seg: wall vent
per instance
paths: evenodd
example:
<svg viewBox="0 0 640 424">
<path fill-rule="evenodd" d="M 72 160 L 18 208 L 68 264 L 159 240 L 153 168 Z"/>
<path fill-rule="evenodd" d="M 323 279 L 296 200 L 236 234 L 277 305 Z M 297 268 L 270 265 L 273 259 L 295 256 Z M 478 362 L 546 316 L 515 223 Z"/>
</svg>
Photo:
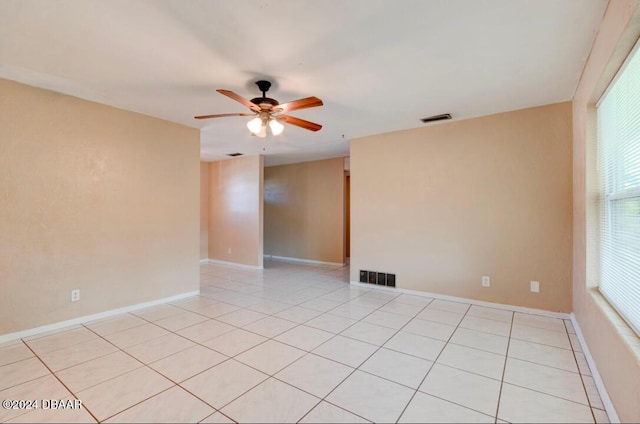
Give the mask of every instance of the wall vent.
<svg viewBox="0 0 640 424">
<path fill-rule="evenodd" d="M 426 123 L 437 121 L 445 120 L 449 120 L 452 119 L 451 115 L 447 113 L 447 114 L 436 115 L 420 119 L 421 122 Z"/>
<path fill-rule="evenodd" d="M 235 153 L 231 153 L 226 155 L 228 156 L 235 157 L 244 155 L 241 153 L 237 152 Z"/>
</svg>

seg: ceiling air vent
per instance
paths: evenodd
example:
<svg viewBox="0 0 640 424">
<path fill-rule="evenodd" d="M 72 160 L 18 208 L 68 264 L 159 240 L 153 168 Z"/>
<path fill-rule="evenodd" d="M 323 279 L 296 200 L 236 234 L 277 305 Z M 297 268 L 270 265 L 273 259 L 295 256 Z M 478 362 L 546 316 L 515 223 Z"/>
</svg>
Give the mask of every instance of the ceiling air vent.
<svg viewBox="0 0 640 424">
<path fill-rule="evenodd" d="M 436 115 L 420 119 L 421 122 L 426 123 L 444 120 L 448 120 L 452 119 L 451 115 L 447 113 L 447 114 Z"/>
<path fill-rule="evenodd" d="M 227 156 L 234 157 L 241 156 L 244 154 L 237 152 L 235 153 L 227 154 Z"/>
</svg>

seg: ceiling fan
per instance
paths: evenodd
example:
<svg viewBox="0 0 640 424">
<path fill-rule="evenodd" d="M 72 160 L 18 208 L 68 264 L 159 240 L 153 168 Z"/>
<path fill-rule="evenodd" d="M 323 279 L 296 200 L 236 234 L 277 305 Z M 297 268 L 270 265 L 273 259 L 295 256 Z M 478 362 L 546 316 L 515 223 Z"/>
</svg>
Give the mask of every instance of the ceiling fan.
<svg viewBox="0 0 640 424">
<path fill-rule="evenodd" d="M 194 119 L 204 119 L 237 116 L 255 116 L 255 118 L 248 122 L 247 126 L 253 136 L 266 137 L 266 127 L 269 126 L 273 135 L 279 135 L 284 129 L 282 122 L 297 126 L 312 131 L 319 131 L 322 127 L 322 125 L 308 121 L 285 114 L 291 111 L 308 108 L 323 106 L 323 101 L 316 97 L 309 97 L 282 104 L 272 98 L 266 97 L 266 93 L 272 85 L 269 81 L 262 80 L 255 82 L 263 96 L 254 98 L 250 101 L 231 91 L 219 89 L 216 91 L 242 104 L 250 109 L 253 113 L 233 113 L 195 116 Z"/>
</svg>

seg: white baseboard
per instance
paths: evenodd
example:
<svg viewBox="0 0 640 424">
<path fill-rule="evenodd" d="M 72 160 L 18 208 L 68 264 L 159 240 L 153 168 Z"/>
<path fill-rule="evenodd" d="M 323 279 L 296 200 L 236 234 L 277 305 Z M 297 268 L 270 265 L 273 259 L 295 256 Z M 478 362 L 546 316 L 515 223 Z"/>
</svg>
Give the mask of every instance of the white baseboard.
<svg viewBox="0 0 640 424">
<path fill-rule="evenodd" d="M 236 263 L 234 262 L 225 261 L 213 259 L 201 259 L 201 263 L 212 263 L 222 265 L 239 268 L 246 269 L 258 270 L 262 270 L 264 268 L 261 266 L 256 266 Z"/>
<path fill-rule="evenodd" d="M 79 317 L 55 323 L 7 334 L 0 335 L 0 343 L 31 336 L 47 332 L 53 331 L 80 324 L 117 315 L 158 305 L 172 302 L 193 296 L 199 295 L 200 290 L 188 292 L 164 298 L 128 306 L 98 313 Z"/>
<path fill-rule="evenodd" d="M 611 423 L 620 423 L 619 418 L 596 366 L 595 362 L 589 350 L 580 327 L 574 313 L 572 313 L 570 318 L 574 328 L 577 337 L 590 369 L 593 378 L 608 416 Z"/>
<path fill-rule="evenodd" d="M 398 292 L 417 296 L 433 298 L 443 300 L 473 304 L 474 305 L 519 312 L 556 318 L 563 319 L 570 319 L 570 314 L 525 307 L 519 306 L 508 305 L 466 298 L 451 296 L 428 292 L 406 289 L 389 287 L 351 281 L 350 284 L 353 285 L 368 288 L 375 289 Z"/>
<path fill-rule="evenodd" d="M 273 255 L 264 255 L 265 260 L 266 259 L 279 261 L 290 262 L 301 263 L 321 265 L 340 266 L 344 266 L 344 264 L 342 263 L 313 260 L 289 257 L 285 257 Z"/>
</svg>

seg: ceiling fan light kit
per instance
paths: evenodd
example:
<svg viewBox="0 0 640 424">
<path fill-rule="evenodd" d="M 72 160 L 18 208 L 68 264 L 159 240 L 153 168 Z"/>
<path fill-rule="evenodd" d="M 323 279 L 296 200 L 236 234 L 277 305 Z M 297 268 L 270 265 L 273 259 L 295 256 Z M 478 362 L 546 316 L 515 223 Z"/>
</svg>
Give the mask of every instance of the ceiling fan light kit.
<svg viewBox="0 0 640 424">
<path fill-rule="evenodd" d="M 254 98 L 250 101 L 229 90 L 217 89 L 218 92 L 242 104 L 251 110 L 254 114 L 239 113 L 208 115 L 195 116 L 195 119 L 205 119 L 235 116 L 254 116 L 254 118 L 247 123 L 247 127 L 253 136 L 266 137 L 266 128 L 268 125 L 272 133 L 275 137 L 283 132 L 284 126 L 280 121 L 312 131 L 319 131 L 322 127 L 322 125 L 284 114 L 287 112 L 295 110 L 323 106 L 323 101 L 316 97 L 310 97 L 282 104 L 274 99 L 266 97 L 266 93 L 272 85 L 269 81 L 260 80 L 256 82 L 263 96 Z"/>
</svg>

